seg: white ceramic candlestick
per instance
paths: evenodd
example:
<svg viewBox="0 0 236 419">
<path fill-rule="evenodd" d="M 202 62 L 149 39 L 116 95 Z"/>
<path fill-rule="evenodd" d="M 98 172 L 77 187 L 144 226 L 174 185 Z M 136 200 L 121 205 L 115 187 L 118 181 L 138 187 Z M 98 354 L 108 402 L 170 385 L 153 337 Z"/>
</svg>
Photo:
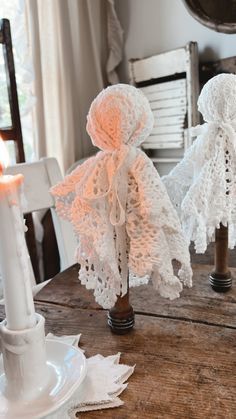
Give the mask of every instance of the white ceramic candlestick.
<svg viewBox="0 0 236 419">
<path fill-rule="evenodd" d="M 77 349 L 63 343 L 45 340 L 44 318 L 35 312 L 31 283 L 31 267 L 24 234 L 25 228 L 20 203 L 20 192 L 23 181 L 23 175 L 9 176 L 3 176 L 0 162 L 0 265 L 2 271 L 6 318 L 0 325 L 0 347 L 3 357 L 3 364 L 0 356 L 0 418 L 11 419 L 15 418 L 24 419 L 41 418 L 55 410 L 71 396 L 74 391 L 82 381 L 86 372 L 86 361 L 83 353 Z"/>
<path fill-rule="evenodd" d="M 45 338 L 44 326 L 45 322 L 44 318 L 37 314 L 36 317 L 37 321 L 35 326 L 29 329 L 14 331 L 8 329 L 5 320 L 0 325 L 0 332 L 4 365 L 6 381 L 5 384 L 4 392 L 10 400 L 31 400 L 37 397 L 42 390 L 43 387 L 47 385 L 50 376 L 46 361 Z"/>
<path fill-rule="evenodd" d="M 31 400 L 36 397 L 49 380 L 49 371 L 46 362 L 45 335 L 44 330 L 44 318 L 35 314 L 31 282 L 30 262 L 24 234 L 25 230 L 24 222 L 20 204 L 20 196 L 23 180 L 23 175 L 10 176 L 3 175 L 0 163 L 0 226 L 1 230 L 0 251 L 0 263 L 2 271 L 6 318 L 0 325 L 1 346 L 5 373 L 1 378 L 0 383 L 3 396 L 2 404 L 6 404 L 9 411 L 9 400 Z"/>
<path fill-rule="evenodd" d="M 23 182 L 23 175 L 10 176 L 2 175 L 1 166 L 0 167 L 0 229 L 1 233 L 0 248 L 0 263 L 2 271 L 7 328 L 13 330 L 20 330 L 30 328 L 34 326 L 36 322 L 31 283 L 31 278 L 30 263 L 24 235 L 24 223 L 20 205 L 20 189 Z"/>
</svg>

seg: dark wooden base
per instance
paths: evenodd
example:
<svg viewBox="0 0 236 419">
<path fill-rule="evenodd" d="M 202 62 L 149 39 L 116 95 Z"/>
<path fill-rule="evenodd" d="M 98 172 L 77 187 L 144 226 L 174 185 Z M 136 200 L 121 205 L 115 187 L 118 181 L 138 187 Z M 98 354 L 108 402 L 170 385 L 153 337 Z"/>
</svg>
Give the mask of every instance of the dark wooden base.
<svg viewBox="0 0 236 419">
<path fill-rule="evenodd" d="M 214 291 L 219 292 L 226 292 L 231 289 L 232 284 L 232 280 L 230 271 L 226 272 L 228 273 L 222 274 L 216 272 L 212 272 L 209 276 L 209 281 L 211 286 Z"/>
<path fill-rule="evenodd" d="M 135 321 L 134 320 L 134 314 L 132 314 L 132 316 L 126 319 L 117 319 L 113 317 L 112 316 L 109 311 L 108 318 L 108 324 L 111 329 L 111 330 L 113 333 L 122 335 L 128 333 L 133 329 Z"/>
<path fill-rule="evenodd" d="M 128 293 L 123 297 L 118 297 L 117 301 L 114 307 L 110 310 L 109 309 L 108 318 L 108 324 L 111 329 L 112 332 L 116 334 L 127 334 L 133 329 L 135 321 L 134 316 L 134 312 L 132 307 L 129 303 L 129 297 Z"/>
<path fill-rule="evenodd" d="M 211 286 L 214 291 L 219 292 L 227 292 L 231 288 L 232 284 L 231 274 L 228 267 L 228 227 L 221 224 L 220 223 L 220 227 L 215 230 L 215 265 L 214 270 L 209 276 L 209 281 Z"/>
</svg>

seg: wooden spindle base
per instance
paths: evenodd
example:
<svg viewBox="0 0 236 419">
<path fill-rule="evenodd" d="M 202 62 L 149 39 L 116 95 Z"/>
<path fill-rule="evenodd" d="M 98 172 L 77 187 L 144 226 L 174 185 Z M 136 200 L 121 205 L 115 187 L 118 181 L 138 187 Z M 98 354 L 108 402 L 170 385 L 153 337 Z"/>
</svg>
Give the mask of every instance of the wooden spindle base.
<svg viewBox="0 0 236 419">
<path fill-rule="evenodd" d="M 209 281 L 211 286 L 214 291 L 219 292 L 226 292 L 231 288 L 232 284 L 232 280 L 230 271 L 226 274 L 221 274 L 214 272 L 212 272 L 209 276 Z"/>
<path fill-rule="evenodd" d="M 114 307 L 110 310 L 109 309 L 108 318 L 108 324 L 110 327 L 112 332 L 116 334 L 124 334 L 128 333 L 133 329 L 134 323 L 134 312 L 132 307 L 129 302 L 129 293 L 126 294 L 126 295 L 122 297 L 118 297 L 117 301 Z"/>
<path fill-rule="evenodd" d="M 219 292 L 226 292 L 230 289 L 232 285 L 232 281 L 231 274 L 228 268 L 228 228 L 220 224 L 220 228 L 215 230 L 215 268 L 213 272 L 209 276 L 209 281 L 211 286 L 214 291 Z"/>
</svg>

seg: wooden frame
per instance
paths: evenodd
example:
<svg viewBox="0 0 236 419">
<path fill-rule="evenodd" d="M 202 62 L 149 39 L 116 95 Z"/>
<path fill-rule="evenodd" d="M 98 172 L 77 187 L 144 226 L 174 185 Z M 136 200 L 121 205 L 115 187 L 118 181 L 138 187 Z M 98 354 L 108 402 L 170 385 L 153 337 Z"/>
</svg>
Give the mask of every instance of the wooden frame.
<svg viewBox="0 0 236 419">
<path fill-rule="evenodd" d="M 15 70 L 12 46 L 10 23 L 8 19 L 0 19 L 0 44 L 2 44 L 5 67 L 6 76 L 8 93 L 10 109 L 12 125 L 8 127 L 0 128 L 0 135 L 3 140 L 7 141 L 9 140 L 14 141 L 15 145 L 16 157 L 16 161 L 17 163 L 25 161 L 25 155 L 23 145 L 22 131 L 21 127 L 19 107 L 15 74 Z"/>
<path fill-rule="evenodd" d="M 15 69 L 12 45 L 10 22 L 8 19 L 0 19 L 0 44 L 2 44 L 7 86 L 11 118 L 11 126 L 0 128 L 0 137 L 5 141 L 13 141 L 15 146 L 15 157 L 17 163 L 21 163 L 25 162 L 25 156 L 23 142 L 19 106 L 15 73 Z M 28 229 L 26 236 L 27 243 L 33 267 L 35 276 L 38 282 L 40 280 L 37 251 L 33 219 L 31 214 L 26 216 L 26 221 Z"/>
<path fill-rule="evenodd" d="M 143 148 L 149 150 L 169 150 L 178 149 L 184 152 L 191 144 L 191 138 L 189 134 L 188 128 L 199 123 L 199 114 L 197 110 L 197 100 L 199 92 L 198 63 L 198 52 L 197 43 L 191 42 L 184 47 L 157 55 L 142 59 L 134 59 L 130 60 L 129 65 L 131 79 L 131 83 L 142 90 L 150 102 L 154 115 L 155 123 L 153 131 L 151 135 L 143 145 Z M 160 163 L 177 163 L 182 158 L 171 155 L 165 158 L 152 157 L 152 161 Z"/>
<path fill-rule="evenodd" d="M 235 0 L 228 0 L 227 2 L 224 0 L 182 0 L 185 6 L 189 12 L 198 22 L 207 27 L 218 32 L 229 33 L 236 33 L 236 17 Z"/>
</svg>

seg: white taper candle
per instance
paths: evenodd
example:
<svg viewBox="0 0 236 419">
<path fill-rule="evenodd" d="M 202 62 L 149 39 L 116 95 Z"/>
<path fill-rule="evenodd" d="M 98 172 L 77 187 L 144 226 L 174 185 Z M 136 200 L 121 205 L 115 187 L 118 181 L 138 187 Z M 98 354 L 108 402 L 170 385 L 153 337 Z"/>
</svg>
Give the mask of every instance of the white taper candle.
<svg viewBox="0 0 236 419">
<path fill-rule="evenodd" d="M 31 279 L 30 261 L 25 239 L 24 230 L 25 230 L 23 217 L 20 205 L 20 192 L 23 182 L 23 176 L 19 175 L 11 176 L 2 174 L 2 168 L 0 163 L 0 263 L 3 279 L 3 287 L 5 304 L 5 308 L 7 324 L 7 328 L 11 330 L 19 330 L 33 327 L 36 323 L 35 311 L 32 292 Z"/>
</svg>

